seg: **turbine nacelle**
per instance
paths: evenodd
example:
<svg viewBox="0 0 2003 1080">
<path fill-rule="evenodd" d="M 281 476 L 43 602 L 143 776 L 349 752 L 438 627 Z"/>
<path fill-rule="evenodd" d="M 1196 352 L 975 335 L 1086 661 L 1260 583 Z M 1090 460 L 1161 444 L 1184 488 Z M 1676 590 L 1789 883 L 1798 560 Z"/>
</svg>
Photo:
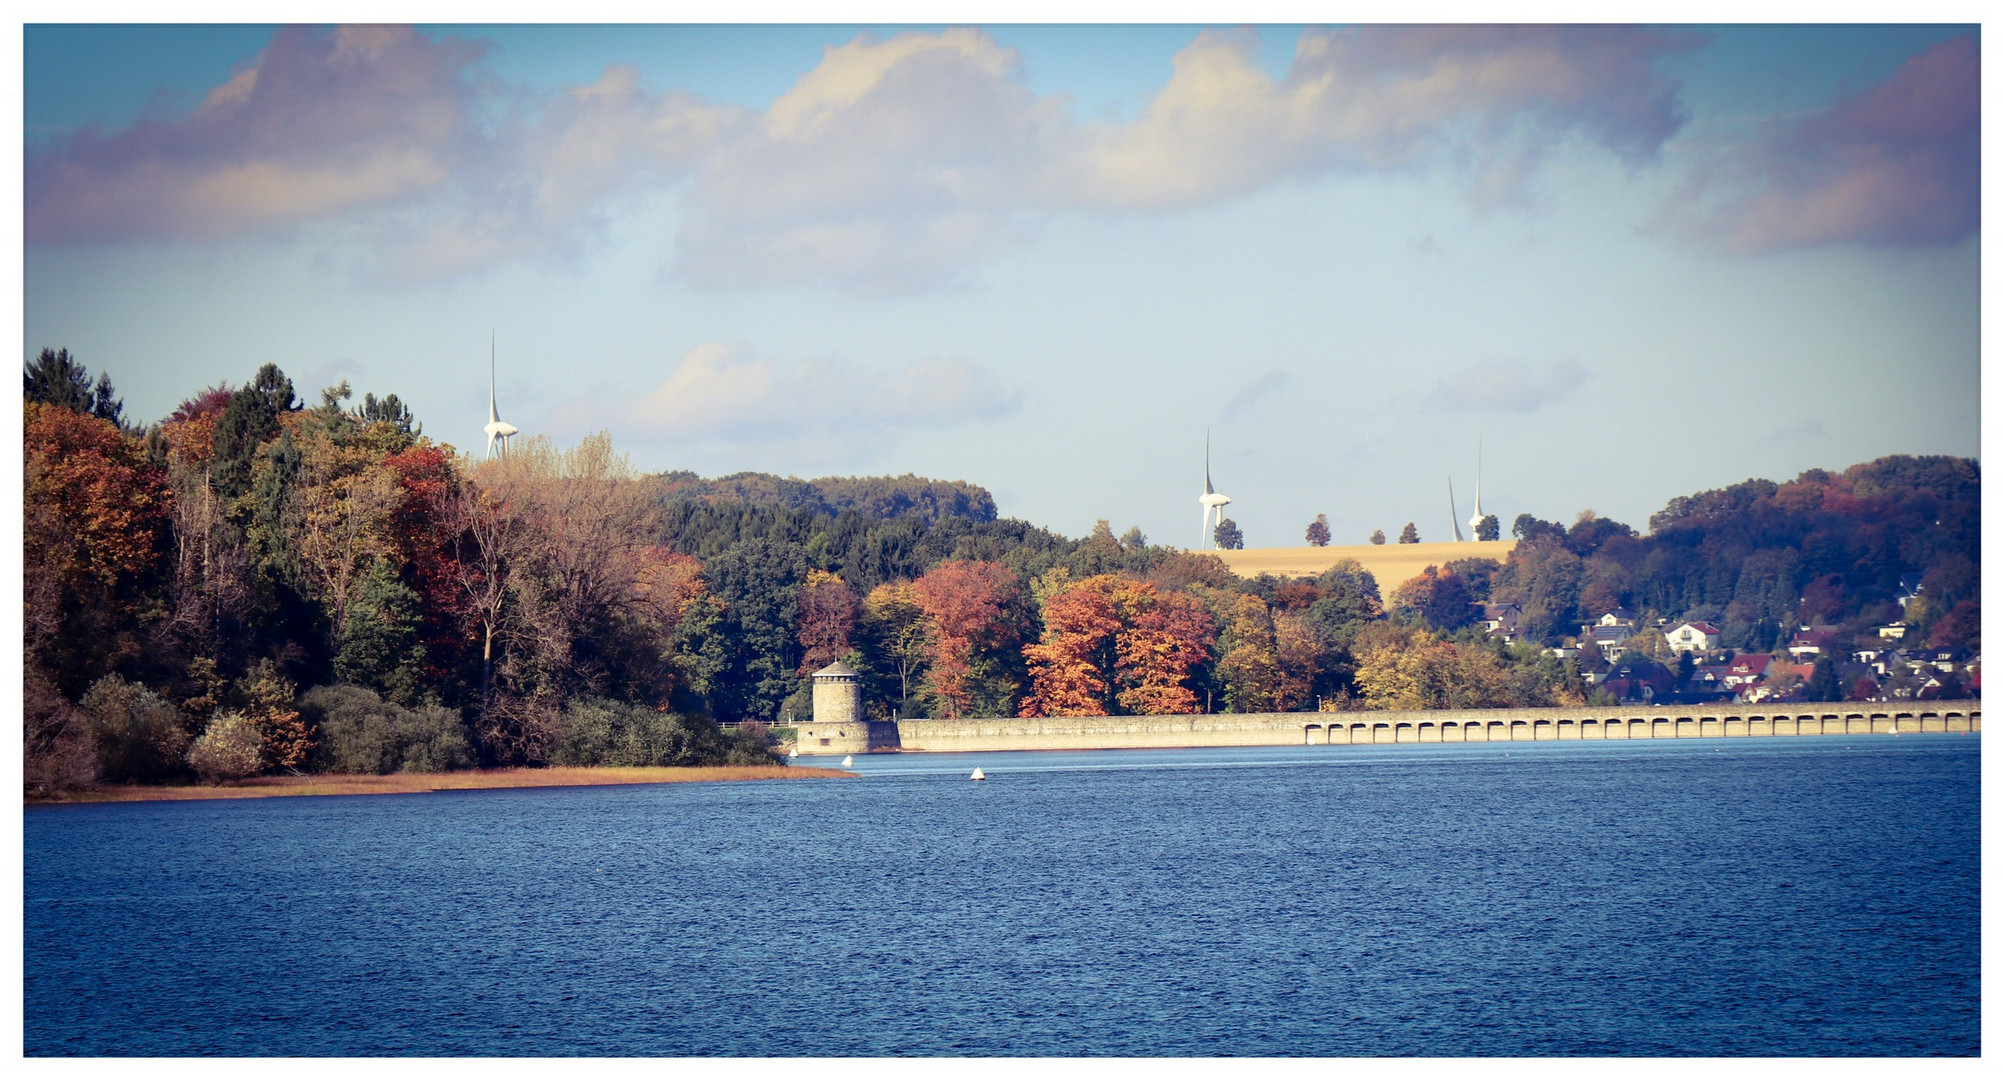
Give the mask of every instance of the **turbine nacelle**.
<svg viewBox="0 0 2003 1080">
<path fill-rule="evenodd" d="M 506 439 L 518 433 L 518 429 L 513 425 L 501 421 L 497 419 L 485 425 L 483 429 L 488 436 L 487 453 L 489 457 L 493 457 L 497 442 L 501 445 L 503 454 L 505 454 Z"/>
</svg>

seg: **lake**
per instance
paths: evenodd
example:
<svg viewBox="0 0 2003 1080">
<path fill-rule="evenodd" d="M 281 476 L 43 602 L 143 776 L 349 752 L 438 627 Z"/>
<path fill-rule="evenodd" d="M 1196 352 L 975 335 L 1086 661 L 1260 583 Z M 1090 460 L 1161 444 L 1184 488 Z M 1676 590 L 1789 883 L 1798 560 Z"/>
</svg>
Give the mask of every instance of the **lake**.
<svg viewBox="0 0 2003 1080">
<path fill-rule="evenodd" d="M 1972 1055 L 1980 1053 L 1980 735 L 858 756 L 861 778 L 27 808 L 24 829 L 24 1045 L 27 1055 L 1512 1055 Z"/>
</svg>

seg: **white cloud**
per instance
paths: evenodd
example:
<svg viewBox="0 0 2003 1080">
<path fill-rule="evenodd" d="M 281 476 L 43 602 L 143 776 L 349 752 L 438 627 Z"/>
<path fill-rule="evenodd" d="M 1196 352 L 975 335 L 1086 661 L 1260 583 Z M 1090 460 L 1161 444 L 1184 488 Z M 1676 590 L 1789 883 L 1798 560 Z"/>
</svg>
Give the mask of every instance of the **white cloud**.
<svg viewBox="0 0 2003 1080">
<path fill-rule="evenodd" d="M 1657 62 L 1696 39 L 1629 27 L 1367 27 L 1302 32 L 1289 73 L 1275 81 L 1257 63 L 1253 32 L 1203 32 L 1174 57 L 1173 75 L 1132 122 L 1078 122 L 1068 97 L 1031 92 L 1016 54 L 974 28 L 860 37 L 832 49 L 762 114 L 680 93 L 645 91 L 638 69 L 614 64 L 593 83 L 543 95 L 497 85 L 474 67 L 483 46 L 399 28 L 281 29 L 258 59 L 212 89 L 193 113 L 59 139 L 32 153 L 26 169 L 26 235 L 38 244 L 155 239 L 208 241 L 316 220 L 353 221 L 373 243 L 379 267 L 396 279 L 447 277 L 518 259 L 572 255 L 604 232 L 620 202 L 688 184 L 674 266 L 691 283 L 721 288 L 803 283 L 858 289 L 930 289 L 953 284 L 1056 212 L 1173 210 L 1229 199 L 1287 180 L 1332 172 L 1457 165 L 1477 203 L 1513 202 L 1532 184 L 1542 149 L 1562 139 L 1585 138 L 1632 162 L 1648 161 L 1681 123 L 1674 82 L 1656 72 Z"/>
</svg>

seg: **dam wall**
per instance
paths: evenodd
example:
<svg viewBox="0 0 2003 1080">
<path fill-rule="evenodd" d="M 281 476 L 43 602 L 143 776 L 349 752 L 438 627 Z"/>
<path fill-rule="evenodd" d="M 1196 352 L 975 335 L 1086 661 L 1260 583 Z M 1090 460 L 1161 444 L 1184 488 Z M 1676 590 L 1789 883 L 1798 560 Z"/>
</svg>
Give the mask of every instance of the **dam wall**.
<svg viewBox="0 0 2003 1080">
<path fill-rule="evenodd" d="M 1307 745 L 1374 745 L 1478 742 L 1683 738 L 1779 737 L 1980 732 L 1980 701 L 1904 703 L 1792 703 L 1758 706 L 1599 707 L 1378 712 L 1213 714 L 1153 716 L 954 719 L 909 719 L 871 724 L 870 751 L 950 752 Z"/>
</svg>

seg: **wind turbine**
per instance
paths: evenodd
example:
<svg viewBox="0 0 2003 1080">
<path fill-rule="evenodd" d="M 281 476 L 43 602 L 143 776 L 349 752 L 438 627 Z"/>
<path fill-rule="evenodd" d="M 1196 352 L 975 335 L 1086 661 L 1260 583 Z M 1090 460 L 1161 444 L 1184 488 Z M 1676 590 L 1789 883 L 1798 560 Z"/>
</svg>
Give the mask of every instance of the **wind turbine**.
<svg viewBox="0 0 2003 1080">
<path fill-rule="evenodd" d="M 1203 507 L 1202 537 L 1213 549 L 1215 545 L 1215 534 L 1212 522 L 1213 510 L 1218 524 L 1223 523 L 1222 508 L 1232 501 L 1229 497 L 1215 491 L 1211 481 L 1209 465 L 1209 428 L 1206 429 L 1205 476 L 1204 491 L 1199 500 Z"/>
<path fill-rule="evenodd" d="M 496 374 L 494 352 L 494 341 L 490 336 L 490 419 L 483 429 L 488 436 L 487 455 L 490 459 L 496 456 L 496 446 L 498 442 L 501 457 L 505 457 L 508 439 L 519 432 L 516 427 L 501 420 L 498 416 L 496 401 Z"/>
<path fill-rule="evenodd" d="M 1481 441 L 1478 436 L 1477 479 L 1477 489 L 1474 516 L 1470 519 L 1469 526 L 1479 540 L 1481 523 L 1485 516 L 1481 508 L 1480 492 L 1481 488 Z"/>
<path fill-rule="evenodd" d="M 1452 522 L 1455 542 L 1463 542 L 1463 537 L 1459 525 L 1457 515 L 1457 504 L 1454 498 L 1450 475 L 1448 480 L 1450 503 L 1450 521 Z"/>
</svg>

